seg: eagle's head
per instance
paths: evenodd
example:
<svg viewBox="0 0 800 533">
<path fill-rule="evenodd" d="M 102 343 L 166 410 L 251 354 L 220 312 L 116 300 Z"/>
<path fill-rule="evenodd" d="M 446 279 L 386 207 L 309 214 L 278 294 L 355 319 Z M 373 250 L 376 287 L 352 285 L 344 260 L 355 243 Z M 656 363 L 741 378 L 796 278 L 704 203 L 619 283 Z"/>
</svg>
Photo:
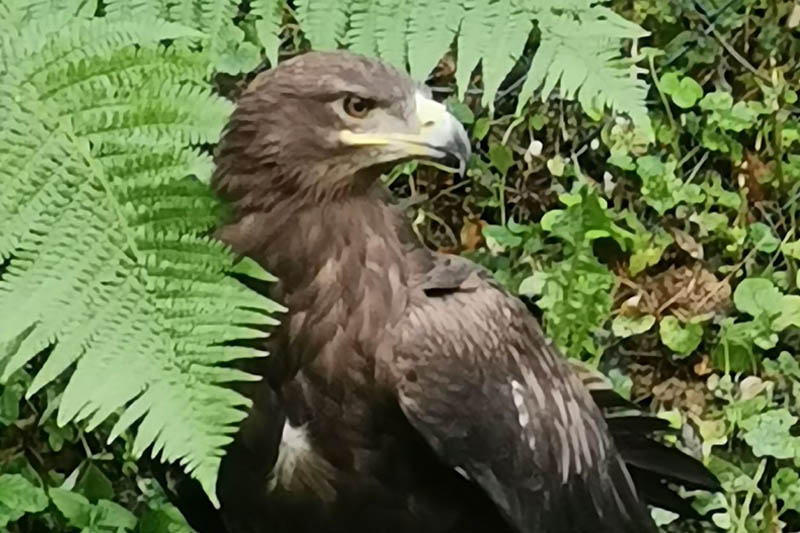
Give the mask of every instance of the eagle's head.
<svg viewBox="0 0 800 533">
<path fill-rule="evenodd" d="M 463 127 L 441 104 L 433 100 L 427 88 L 414 82 L 409 76 L 380 61 L 350 52 L 307 52 L 258 75 L 243 93 L 224 133 L 217 154 L 217 169 L 213 182 L 218 191 L 244 209 L 257 209 L 270 203 L 276 195 L 314 202 L 320 202 L 362 192 L 386 169 L 397 162 L 412 159 L 437 160 L 457 171 L 463 171 L 470 153 L 469 141 Z"/>
</svg>

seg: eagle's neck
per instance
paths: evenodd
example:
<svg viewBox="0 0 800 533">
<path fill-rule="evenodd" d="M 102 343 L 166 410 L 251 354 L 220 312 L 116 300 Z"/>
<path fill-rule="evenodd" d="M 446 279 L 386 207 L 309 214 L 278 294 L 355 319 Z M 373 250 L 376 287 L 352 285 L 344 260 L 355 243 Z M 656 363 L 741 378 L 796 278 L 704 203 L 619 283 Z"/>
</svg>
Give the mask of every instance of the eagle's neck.
<svg viewBox="0 0 800 533">
<path fill-rule="evenodd" d="M 335 262 L 348 263 L 359 271 L 365 268 L 388 268 L 393 264 L 399 268 L 404 262 L 404 256 L 420 247 L 409 229 L 408 222 L 389 201 L 389 194 L 382 185 L 376 184 L 364 193 L 318 204 L 299 203 L 291 197 L 274 196 L 269 203 L 269 209 L 251 210 L 237 215 L 234 222 L 222 228 L 216 235 L 232 247 L 235 252 L 250 256 L 279 278 L 286 288 L 305 286 L 308 279 Z"/>
<path fill-rule="evenodd" d="M 373 360 L 380 353 L 386 329 L 398 320 L 406 305 L 409 285 L 418 256 L 424 258 L 427 253 L 414 238 L 407 220 L 386 202 L 386 192 L 377 185 L 366 194 L 293 211 L 289 209 L 250 213 L 223 229 L 218 235 L 237 251 L 256 260 L 280 280 L 272 288 L 271 296 L 289 308 L 275 337 L 292 373 L 302 367 L 332 383 L 352 376 L 352 368 L 364 368 L 367 382 L 371 380 Z"/>
</svg>

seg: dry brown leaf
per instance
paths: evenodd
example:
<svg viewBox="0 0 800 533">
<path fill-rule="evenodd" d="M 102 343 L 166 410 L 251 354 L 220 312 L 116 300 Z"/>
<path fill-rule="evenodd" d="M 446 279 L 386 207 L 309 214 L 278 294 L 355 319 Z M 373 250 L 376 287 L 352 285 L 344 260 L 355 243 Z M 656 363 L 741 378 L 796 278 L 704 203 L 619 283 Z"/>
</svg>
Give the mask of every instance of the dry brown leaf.
<svg viewBox="0 0 800 533">
<path fill-rule="evenodd" d="M 696 375 L 700 376 L 704 376 L 712 373 L 714 369 L 709 356 L 704 354 L 701 358 L 701 360 L 693 365 L 693 369 Z"/>
<path fill-rule="evenodd" d="M 693 258 L 701 261 L 704 257 L 704 252 L 702 244 L 698 243 L 690 234 L 677 228 L 672 228 L 670 232 L 675 240 L 676 244 Z"/>
<path fill-rule="evenodd" d="M 684 322 L 694 318 L 709 318 L 724 311 L 730 305 L 731 289 L 727 280 L 718 280 L 715 275 L 698 263 L 691 268 L 687 266 L 670 268 L 653 276 L 640 277 L 634 288 L 627 286 L 628 290 L 621 290 L 619 295 L 623 300 L 624 311 L 627 315 L 634 311 L 640 314 L 652 314 L 658 317 L 671 313 Z"/>
<path fill-rule="evenodd" d="M 460 235 L 461 245 L 463 251 L 473 251 L 482 245 L 484 241 L 482 233 L 482 228 L 488 224 L 484 221 L 476 218 L 464 217 Z"/>
</svg>

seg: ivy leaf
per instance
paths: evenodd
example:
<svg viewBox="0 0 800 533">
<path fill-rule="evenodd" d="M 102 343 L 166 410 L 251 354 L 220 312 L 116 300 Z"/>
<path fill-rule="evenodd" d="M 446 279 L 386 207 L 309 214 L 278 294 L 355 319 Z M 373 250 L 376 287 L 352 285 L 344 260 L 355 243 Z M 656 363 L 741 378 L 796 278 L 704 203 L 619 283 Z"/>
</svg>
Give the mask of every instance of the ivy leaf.
<svg viewBox="0 0 800 533">
<path fill-rule="evenodd" d="M 785 467 L 778 470 L 772 480 L 771 486 L 772 492 L 776 497 L 784 502 L 785 508 L 800 512 L 800 476 L 795 470 Z"/>
<path fill-rule="evenodd" d="M 779 314 L 774 320 L 772 324 L 773 331 L 781 331 L 791 325 L 800 327 L 800 296 L 796 295 L 783 295 L 780 300 L 776 302 L 779 310 Z"/>
<path fill-rule="evenodd" d="M 83 469 L 75 485 L 75 489 L 85 496 L 91 501 L 99 501 L 97 500 L 112 498 L 114 493 L 112 483 L 105 473 L 92 462 L 88 462 Z"/>
<path fill-rule="evenodd" d="M 770 280 L 759 278 L 747 278 L 739 283 L 734 292 L 734 304 L 739 311 L 747 313 L 755 317 L 765 313 L 775 313 L 776 302 L 780 300 L 782 296 L 780 292 L 773 284 Z"/>
<path fill-rule="evenodd" d="M 492 251 L 499 252 L 508 248 L 514 248 L 520 246 L 524 240 L 521 237 L 515 234 L 505 227 L 498 225 L 487 225 L 483 227 L 482 232 L 487 241 L 487 245 Z"/>
<path fill-rule="evenodd" d="M 134 515 L 129 511 L 120 505 L 108 500 L 100 500 L 94 507 L 92 521 L 94 525 L 107 528 L 113 528 L 115 532 L 125 531 L 129 531 L 136 527 L 137 521 Z"/>
<path fill-rule="evenodd" d="M 705 237 L 711 234 L 719 233 L 723 234 L 728 231 L 728 216 L 720 213 L 705 211 L 701 213 L 693 213 L 689 218 L 690 222 L 697 224 L 699 228 L 698 237 Z"/>
<path fill-rule="evenodd" d="M 781 459 L 791 459 L 800 451 L 800 438 L 791 435 L 790 430 L 798 419 L 785 408 L 781 408 L 768 411 L 742 420 L 740 424 L 744 431 L 743 438 L 752 449 L 754 454 L 759 457 L 771 456 Z"/>
<path fill-rule="evenodd" d="M 512 152 L 507 146 L 500 144 L 493 144 L 489 150 L 489 157 L 492 165 L 503 175 L 505 175 L 514 162 Z"/>
<path fill-rule="evenodd" d="M 546 165 L 548 169 L 553 176 L 559 177 L 563 176 L 566 166 L 566 162 L 563 157 L 557 154 L 554 157 L 547 160 Z"/>
<path fill-rule="evenodd" d="M 775 237 L 770 227 L 765 224 L 760 222 L 755 222 L 749 228 L 749 236 L 752 241 L 755 248 L 760 252 L 771 253 L 777 250 L 780 244 L 780 240 Z"/>
<path fill-rule="evenodd" d="M 475 121 L 473 128 L 472 133 L 473 138 L 477 141 L 481 141 L 488 133 L 491 126 L 491 120 L 486 117 L 482 117 Z"/>
<path fill-rule="evenodd" d="M 735 192 L 726 190 L 722 185 L 721 177 L 717 174 L 713 172 L 710 182 L 708 181 L 704 182 L 701 186 L 706 194 L 710 197 L 715 199 L 715 203 L 722 207 L 738 210 L 741 204 L 741 197 Z"/>
<path fill-rule="evenodd" d="M 781 244 L 781 250 L 784 255 L 791 257 L 795 259 L 800 259 L 800 241 L 793 241 Z"/>
<path fill-rule="evenodd" d="M 43 489 L 37 487 L 20 474 L 2 474 L 0 478 L 0 528 L 17 520 L 27 513 L 32 513 L 44 510 L 48 504 L 48 499 Z"/>
<path fill-rule="evenodd" d="M 72 526 L 80 528 L 84 528 L 89 526 L 91 522 L 91 516 L 92 506 L 88 499 L 81 495 L 72 491 L 60 488 L 53 488 L 49 490 L 49 496 L 53 503 Z"/>
<path fill-rule="evenodd" d="M 651 508 L 651 516 L 658 527 L 668 525 L 672 523 L 680 517 L 680 515 L 676 513 L 656 507 Z"/>
<path fill-rule="evenodd" d="M 699 185 L 692 183 L 684 183 L 674 174 L 678 164 L 672 158 L 665 163 L 657 156 L 644 156 L 637 159 L 637 173 L 642 181 L 642 191 L 646 203 L 655 209 L 659 214 L 663 214 L 668 210 L 682 202 L 693 204 L 700 203 L 706 198 Z"/>
<path fill-rule="evenodd" d="M 733 98 L 730 93 L 722 91 L 715 91 L 707 94 L 703 97 L 699 104 L 700 108 L 705 111 L 723 111 L 731 109 L 733 105 Z"/>
<path fill-rule="evenodd" d="M 476 120 L 473 112 L 469 106 L 454 97 L 450 97 L 445 103 L 448 110 L 460 122 L 467 125 L 471 124 Z"/>
<path fill-rule="evenodd" d="M 674 103 L 681 108 L 686 109 L 693 107 L 698 100 L 703 96 L 703 89 L 695 80 L 690 77 L 682 77 L 676 72 L 666 73 L 662 78 L 660 82 L 662 90 L 671 97 Z"/>
<path fill-rule="evenodd" d="M 628 269 L 631 276 L 635 276 L 649 267 L 657 264 L 668 246 L 674 242 L 674 238 L 660 226 L 651 231 L 643 225 L 632 211 L 627 211 L 623 219 L 634 232 L 630 236 L 632 254 L 629 261 Z"/>
<path fill-rule="evenodd" d="M 261 61 L 260 51 L 257 46 L 249 42 L 243 41 L 232 46 L 219 55 L 216 65 L 217 69 L 221 72 L 233 75 L 253 70 Z"/>
<path fill-rule="evenodd" d="M 535 271 L 532 275 L 524 279 L 520 284 L 518 291 L 519 294 L 525 296 L 537 296 L 541 294 L 544 288 L 544 286 L 547 280 L 547 275 L 540 271 Z"/>
<path fill-rule="evenodd" d="M 542 217 L 540 224 L 543 230 L 563 240 L 573 246 L 579 245 L 603 237 L 610 237 L 616 240 L 623 248 L 627 247 L 626 239 L 630 239 L 631 234 L 613 222 L 605 200 L 589 188 L 581 186 L 576 193 L 562 194 L 558 197 L 568 209 L 554 209 L 549 211 Z"/>
<path fill-rule="evenodd" d="M 0 426 L 7 426 L 13 424 L 17 419 L 19 415 L 19 404 L 31 380 L 30 377 L 24 370 L 20 369 L 12 375 L 6 383 L 0 389 Z"/>
<path fill-rule="evenodd" d="M 691 354 L 699 345 L 702 339 L 703 331 L 702 325 L 695 323 L 690 323 L 682 326 L 676 317 L 672 316 L 667 316 L 661 320 L 659 331 L 662 342 L 673 351 L 680 355 L 687 356 Z"/>
<path fill-rule="evenodd" d="M 617 315 L 612 322 L 612 330 L 615 336 L 621 338 L 625 338 L 646 332 L 652 327 L 656 320 L 654 316 L 648 314 L 640 317 L 633 318 L 622 315 Z"/>
<path fill-rule="evenodd" d="M 142 514 L 139 520 L 138 527 L 138 533 L 195 533 L 188 524 L 183 516 L 174 506 L 166 504 L 159 508 L 153 509 L 149 509 Z"/>
</svg>

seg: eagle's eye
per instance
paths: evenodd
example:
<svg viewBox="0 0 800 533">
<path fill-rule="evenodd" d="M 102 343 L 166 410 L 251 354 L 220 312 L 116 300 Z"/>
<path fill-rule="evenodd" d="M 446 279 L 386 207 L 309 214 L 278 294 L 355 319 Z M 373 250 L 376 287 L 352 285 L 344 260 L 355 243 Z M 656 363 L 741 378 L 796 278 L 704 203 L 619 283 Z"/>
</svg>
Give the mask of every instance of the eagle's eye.
<svg viewBox="0 0 800 533">
<path fill-rule="evenodd" d="M 345 98 L 343 104 L 345 112 L 352 117 L 360 119 L 366 117 L 369 112 L 374 108 L 374 101 L 356 96 L 350 95 Z"/>
</svg>

